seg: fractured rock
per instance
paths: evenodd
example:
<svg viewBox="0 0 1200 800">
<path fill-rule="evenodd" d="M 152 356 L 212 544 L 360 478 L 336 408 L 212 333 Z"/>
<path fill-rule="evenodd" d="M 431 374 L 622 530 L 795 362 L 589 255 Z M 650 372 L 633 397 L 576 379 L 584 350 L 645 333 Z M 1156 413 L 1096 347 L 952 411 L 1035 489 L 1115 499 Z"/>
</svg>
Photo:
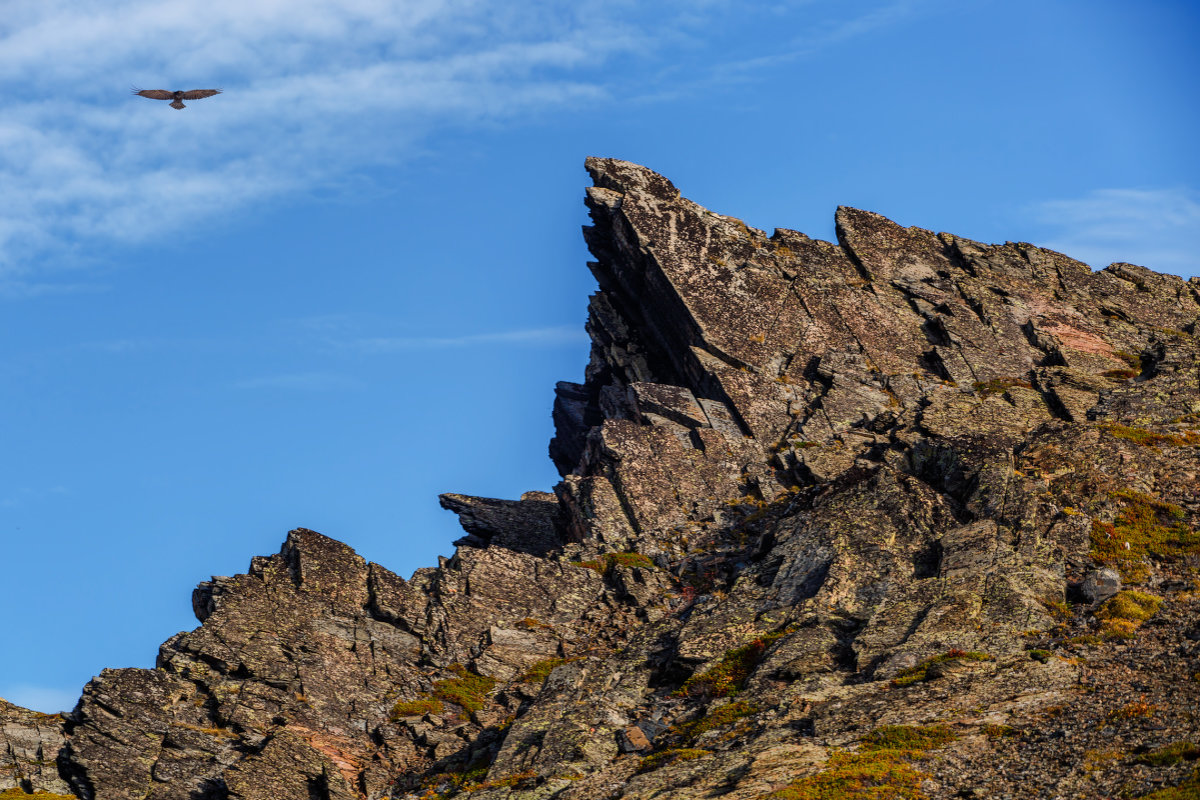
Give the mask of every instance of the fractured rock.
<svg viewBox="0 0 1200 800">
<path fill-rule="evenodd" d="M 550 455 L 563 480 L 515 501 L 442 494 L 466 531 L 454 554 L 405 580 L 313 530 L 293 530 L 277 555 L 253 558 L 246 574 L 205 581 L 192 596 L 199 627 L 163 643 L 155 670 L 105 670 L 62 723 L 0 706 L 7 752 L 0 752 L 0 780 L 96 800 L 392 798 L 468 789 L 476 800 L 727 797 L 748 800 L 831 778 L 884 736 L 936 730 L 938 756 L 890 766 L 929 796 L 1134 796 L 1190 780 L 1184 766 L 1134 759 L 1190 735 L 1200 698 L 1196 640 L 1200 451 L 1200 278 L 1186 281 L 1122 263 L 1097 272 L 1067 256 L 1023 243 L 991 245 L 895 223 L 873 212 L 838 208 L 835 243 L 780 228 L 769 234 L 690 202 L 665 178 L 630 162 L 590 158 L 587 239 L 599 288 L 587 310 L 592 350 L 582 381 L 557 384 Z M 1130 586 L 1138 591 L 1092 615 L 1066 602 L 1072 586 L 1095 604 Z"/>
</svg>

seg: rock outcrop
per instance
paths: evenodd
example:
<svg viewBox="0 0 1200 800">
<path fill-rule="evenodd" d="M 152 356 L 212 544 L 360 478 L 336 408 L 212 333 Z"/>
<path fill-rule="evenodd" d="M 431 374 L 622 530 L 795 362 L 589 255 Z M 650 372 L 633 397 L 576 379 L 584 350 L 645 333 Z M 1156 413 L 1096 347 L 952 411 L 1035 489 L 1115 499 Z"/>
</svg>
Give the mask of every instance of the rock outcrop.
<svg viewBox="0 0 1200 800">
<path fill-rule="evenodd" d="M 247 574 L 204 582 L 192 596 L 200 627 L 162 644 L 156 670 L 108 670 L 92 681 L 61 728 L 0 707 L 17 785 L 97 800 L 287 800 L 424 797 L 524 798 L 1095 797 L 1200 791 L 1192 762 L 1200 755 L 1200 533 L 1200 284 L 1121 263 L 1097 272 L 1061 254 L 1020 243 L 992 245 L 896 224 L 872 212 L 838 208 L 836 244 L 780 228 L 769 235 L 687 201 L 666 178 L 626 161 L 588 159 L 591 268 L 599 283 L 586 324 L 594 344 L 583 382 L 558 384 L 550 455 L 563 477 L 553 492 L 528 492 L 518 501 L 443 495 L 466 529 L 454 556 L 405 580 L 314 531 L 293 530 L 278 555 L 254 559 Z"/>
<path fill-rule="evenodd" d="M 20 790 L 32 792 L 36 789 L 44 792 L 58 793 L 67 791 L 68 787 L 58 774 L 56 759 L 64 744 L 63 721 L 62 715 L 38 713 L 0 700 L 0 790 Z"/>
</svg>

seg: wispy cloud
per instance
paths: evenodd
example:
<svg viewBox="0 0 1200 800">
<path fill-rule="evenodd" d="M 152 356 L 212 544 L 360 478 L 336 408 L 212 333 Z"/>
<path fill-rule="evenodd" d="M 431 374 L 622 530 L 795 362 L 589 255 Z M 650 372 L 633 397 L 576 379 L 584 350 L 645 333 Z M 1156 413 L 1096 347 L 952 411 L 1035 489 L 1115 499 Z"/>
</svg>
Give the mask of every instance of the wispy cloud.
<svg viewBox="0 0 1200 800">
<path fill-rule="evenodd" d="M 14 704 L 37 711 L 50 714 L 73 710 L 81 694 L 81 690 L 73 691 L 59 687 L 48 687 L 25 684 L 0 687 L 0 697 Z"/>
<path fill-rule="evenodd" d="M 873 6 L 867 5 L 848 15 L 817 20 L 803 28 L 802 32 L 790 38 L 782 47 L 774 48 L 765 53 L 722 65 L 722 72 L 730 81 L 743 79 L 763 68 L 811 56 L 848 41 L 879 30 L 885 29 L 912 18 L 922 4 L 929 4 L 927 0 L 891 0 Z"/>
<path fill-rule="evenodd" d="M 28 280 L 31 258 L 76 240 L 131 242 L 195 236 L 213 216 L 271 198 L 332 183 L 353 170 L 398 161 L 436 125 L 512 117 L 536 109 L 599 99 L 606 90 L 593 80 L 572 76 L 577 68 L 641 46 L 645 40 L 612 20 L 590 29 L 586 11 L 572 12 L 559 24 L 545 24 L 536 3 L 510 11 L 492 0 L 295 0 L 286 3 L 275 0 L 125 0 L 98 6 L 65 0 L 11 0 L 0 23 L 0 89 L 5 97 L 0 131 L 0 269 L 9 282 Z M 226 88 L 226 93 L 177 111 L 160 102 L 129 96 L 126 87 L 132 82 L 144 88 Z"/>
<path fill-rule="evenodd" d="M 365 353 L 385 353 L 418 349 L 457 348 L 494 344 L 520 344 L 538 346 L 554 346 L 578 344 L 588 341 L 587 335 L 581 328 L 562 326 L 511 331 L 482 333 L 456 336 L 380 337 L 353 339 L 347 346 Z"/>
<path fill-rule="evenodd" d="M 57 261 L 86 259 L 96 244 L 175 240 L 197 235 L 222 216 L 278 198 L 339 185 L 357 173 L 404 162 L 442 126 L 465 126 L 629 98 L 630 82 L 612 76 L 612 63 L 666 62 L 668 46 L 686 49 L 745 12 L 727 0 L 664 0 L 649 10 L 628 0 L 596 5 L 544 0 L 516 4 L 487 0 L 116 0 L 97 5 L 71 0 L 7 0 L 0 24 L 0 245 L 0 285 L 13 294 L 42 292 L 47 252 Z M 224 88 L 226 93 L 177 111 L 163 103 L 126 95 L 130 82 L 142 88 Z M 895 3 L 876 2 L 884 11 L 832 13 L 850 19 L 823 32 L 824 41 L 838 40 L 879 24 L 876 16 L 894 14 Z M 771 7 L 777 14 L 812 8 L 841 9 L 833 3 L 796 0 Z M 721 68 L 706 56 L 704 73 L 716 76 Z M 650 94 L 663 88 L 647 84 L 638 90 Z"/>
<path fill-rule="evenodd" d="M 1200 195 L 1194 190 L 1183 188 L 1165 189 L 1099 189 L 1079 198 L 1054 200 L 1041 203 L 1032 209 L 1033 216 L 1049 230 L 1048 240 L 1038 244 L 1058 250 L 1098 268 L 1117 262 L 1135 263 L 1159 271 L 1189 276 L 1200 275 Z"/>
</svg>

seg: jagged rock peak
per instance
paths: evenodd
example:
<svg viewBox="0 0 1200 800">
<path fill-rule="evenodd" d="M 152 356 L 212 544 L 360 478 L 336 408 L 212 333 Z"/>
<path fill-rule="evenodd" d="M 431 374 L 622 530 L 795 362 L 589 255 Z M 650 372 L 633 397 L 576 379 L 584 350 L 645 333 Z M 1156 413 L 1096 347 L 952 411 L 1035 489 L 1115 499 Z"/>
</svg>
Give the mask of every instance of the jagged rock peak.
<svg viewBox="0 0 1200 800">
<path fill-rule="evenodd" d="M 1022 243 L 993 245 L 896 224 L 873 212 L 838 208 L 836 244 L 780 228 L 770 235 L 686 200 L 665 177 L 625 161 L 591 158 L 586 236 L 599 286 L 587 313 L 592 349 L 583 382 L 557 384 L 551 454 L 563 480 L 513 501 L 442 494 L 466 530 L 453 555 L 405 580 L 313 530 L 292 530 L 278 555 L 254 558 L 246 574 L 204 581 L 192 596 L 200 626 L 163 643 L 155 670 L 105 670 L 62 724 L 0 705 L 11 758 L 0 762 L 0 785 L 72 792 L 85 800 L 333 800 L 470 796 L 475 800 L 829 797 L 847 782 L 910 798 L 1142 796 L 1163 785 L 1197 788 L 1193 709 L 1200 706 L 1200 533 L 1200 347 L 1200 284 L 1121 263 L 1096 272 L 1064 255 Z"/>
<path fill-rule="evenodd" d="M 596 187 L 623 193 L 634 191 L 671 201 L 680 199 L 680 193 L 670 180 L 642 166 L 626 161 L 611 158 L 589 157 L 585 160 L 585 166 Z"/>
</svg>

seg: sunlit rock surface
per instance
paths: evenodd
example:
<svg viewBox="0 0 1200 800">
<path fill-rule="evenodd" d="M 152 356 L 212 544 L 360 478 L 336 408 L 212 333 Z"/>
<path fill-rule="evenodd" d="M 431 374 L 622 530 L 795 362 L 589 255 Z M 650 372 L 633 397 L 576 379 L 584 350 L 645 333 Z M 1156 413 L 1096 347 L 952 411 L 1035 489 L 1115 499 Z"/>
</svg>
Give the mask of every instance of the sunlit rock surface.
<svg viewBox="0 0 1200 800">
<path fill-rule="evenodd" d="M 1137 797 L 1194 780 L 1200 689 L 1200 349 L 1200 284 L 1121 263 L 1096 272 L 1064 255 L 1021 243 L 992 245 L 896 224 L 872 212 L 838 208 L 836 244 L 780 228 L 769 235 L 685 200 L 666 178 L 625 161 L 588 159 L 591 268 L 599 283 L 586 324 L 594 344 L 583 382 L 557 385 L 551 454 L 563 481 L 512 501 L 443 494 L 467 531 L 452 557 L 405 580 L 315 531 L 293 530 L 278 555 L 254 558 L 247 574 L 204 582 L 192 597 L 200 627 L 162 644 L 156 670 L 109 670 L 93 680 L 63 726 L 0 707 L 9 753 L 0 753 L 0 785 L 68 792 L 95 800 L 385 798 L 834 798 L 848 779 L 902 797 Z"/>
</svg>

